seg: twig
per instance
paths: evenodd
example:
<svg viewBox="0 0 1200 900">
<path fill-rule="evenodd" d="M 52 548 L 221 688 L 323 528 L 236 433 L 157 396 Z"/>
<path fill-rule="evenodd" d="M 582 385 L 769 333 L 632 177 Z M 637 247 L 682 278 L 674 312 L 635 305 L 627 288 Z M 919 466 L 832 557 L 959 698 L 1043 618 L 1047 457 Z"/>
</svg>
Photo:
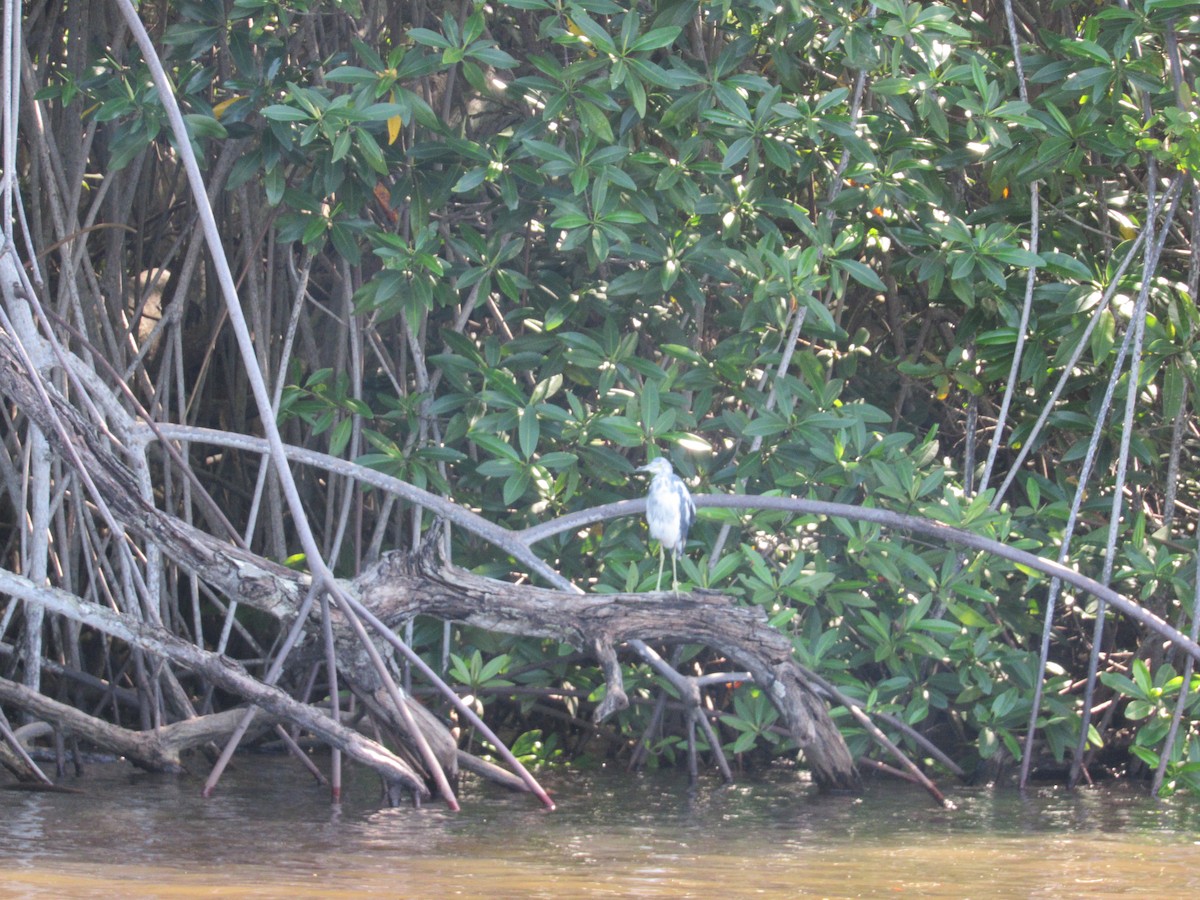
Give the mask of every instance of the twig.
<svg viewBox="0 0 1200 900">
<path fill-rule="evenodd" d="M 52 780 L 42 772 L 30 756 L 12 729 L 2 709 L 0 709 L 0 735 L 26 768 L 28 774 L 32 775 L 35 780 L 43 784 L 49 785 L 53 784 Z"/>
</svg>

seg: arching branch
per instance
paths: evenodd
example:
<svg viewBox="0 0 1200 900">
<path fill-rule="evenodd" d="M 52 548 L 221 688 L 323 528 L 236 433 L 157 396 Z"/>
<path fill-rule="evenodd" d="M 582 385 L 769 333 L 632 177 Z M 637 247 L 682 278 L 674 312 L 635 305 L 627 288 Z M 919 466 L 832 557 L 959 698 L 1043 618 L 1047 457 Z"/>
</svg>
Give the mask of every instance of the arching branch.
<svg viewBox="0 0 1200 900">
<path fill-rule="evenodd" d="M 962 546 L 988 553 L 1059 579 L 1105 602 L 1164 638 L 1172 642 L 1200 662 L 1200 645 L 1152 612 L 1108 586 L 1060 563 L 982 536 L 932 519 L 898 513 L 883 509 L 802 498 L 754 495 L 693 494 L 697 508 L 717 508 L 747 510 L 777 510 L 802 515 L 815 515 L 874 523 L 893 530 L 920 534 L 946 544 Z M 532 544 L 563 532 L 579 529 L 608 519 L 639 514 L 644 508 L 645 499 L 631 499 L 589 508 L 514 533 L 526 544 Z"/>
</svg>

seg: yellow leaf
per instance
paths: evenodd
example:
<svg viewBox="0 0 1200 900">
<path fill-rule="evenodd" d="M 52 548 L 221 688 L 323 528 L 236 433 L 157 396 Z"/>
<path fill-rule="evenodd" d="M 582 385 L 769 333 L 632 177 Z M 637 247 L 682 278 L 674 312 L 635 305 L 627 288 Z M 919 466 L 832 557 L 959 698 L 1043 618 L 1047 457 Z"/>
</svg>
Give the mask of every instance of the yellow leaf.
<svg viewBox="0 0 1200 900">
<path fill-rule="evenodd" d="M 232 104 L 243 98 L 242 95 L 235 95 L 221 102 L 213 107 L 213 117 L 219 121 L 222 116 Z"/>
<path fill-rule="evenodd" d="M 399 135 L 403 123 L 400 114 L 387 119 L 388 139 L 389 146 L 395 143 Z M 392 103 L 396 103 L 396 94 L 393 90 L 390 97 Z"/>
<path fill-rule="evenodd" d="M 1136 237 L 1138 231 L 1138 227 L 1136 222 L 1128 216 L 1118 210 L 1110 208 L 1109 213 L 1109 218 L 1116 223 L 1117 229 L 1123 240 L 1131 240 Z"/>
<path fill-rule="evenodd" d="M 590 47 L 591 43 L 590 39 L 586 36 L 575 22 L 569 17 L 567 17 L 567 28 L 568 32 L 577 37 L 585 44 Z M 589 49 L 586 54 L 591 57 L 595 57 L 596 53 L 594 49 Z"/>
</svg>

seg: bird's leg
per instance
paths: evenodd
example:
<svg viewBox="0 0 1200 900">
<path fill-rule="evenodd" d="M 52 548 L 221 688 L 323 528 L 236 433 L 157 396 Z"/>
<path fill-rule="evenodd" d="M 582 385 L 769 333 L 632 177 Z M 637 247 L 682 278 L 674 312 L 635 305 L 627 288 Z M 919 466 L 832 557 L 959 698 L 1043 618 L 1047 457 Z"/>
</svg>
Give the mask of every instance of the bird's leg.
<svg viewBox="0 0 1200 900">
<path fill-rule="evenodd" d="M 679 594 L 677 572 L 677 556 L 673 551 L 672 556 L 672 580 L 674 593 Z"/>
<path fill-rule="evenodd" d="M 664 550 L 660 541 L 659 551 L 660 563 L 656 585 L 656 592 L 661 591 L 661 581 L 664 565 Z"/>
</svg>

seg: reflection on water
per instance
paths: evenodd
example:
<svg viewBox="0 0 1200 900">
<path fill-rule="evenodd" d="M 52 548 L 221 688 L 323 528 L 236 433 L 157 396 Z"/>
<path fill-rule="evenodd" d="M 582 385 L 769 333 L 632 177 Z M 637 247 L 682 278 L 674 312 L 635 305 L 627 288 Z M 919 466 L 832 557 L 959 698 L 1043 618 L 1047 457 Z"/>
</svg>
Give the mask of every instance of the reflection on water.
<svg viewBox="0 0 1200 900">
<path fill-rule="evenodd" d="M 0 896 L 37 898 L 141 896 L 158 897 L 604 897 L 862 897 L 903 895 L 922 897 L 1200 896 L 1200 802 L 1186 799 L 1157 802 L 1126 786 L 1087 789 L 1071 794 L 1051 788 L 1022 798 L 1013 791 L 966 788 L 950 790 L 957 810 L 937 809 L 923 793 L 895 783 L 874 784 L 862 797 L 822 796 L 784 770 L 726 788 L 709 779 L 694 791 L 676 774 L 629 775 L 620 771 L 550 773 L 542 778 L 560 808 L 546 813 L 533 799 L 474 782 L 463 785 L 461 814 L 433 805 L 420 809 L 378 809 L 378 783 L 364 771 L 349 768 L 342 809 L 331 808 L 324 792 L 286 758 L 247 756 L 228 774 L 212 800 L 200 799 L 200 779 L 145 775 L 122 764 L 94 766 L 77 782 L 85 795 L 0 793 Z"/>
</svg>

